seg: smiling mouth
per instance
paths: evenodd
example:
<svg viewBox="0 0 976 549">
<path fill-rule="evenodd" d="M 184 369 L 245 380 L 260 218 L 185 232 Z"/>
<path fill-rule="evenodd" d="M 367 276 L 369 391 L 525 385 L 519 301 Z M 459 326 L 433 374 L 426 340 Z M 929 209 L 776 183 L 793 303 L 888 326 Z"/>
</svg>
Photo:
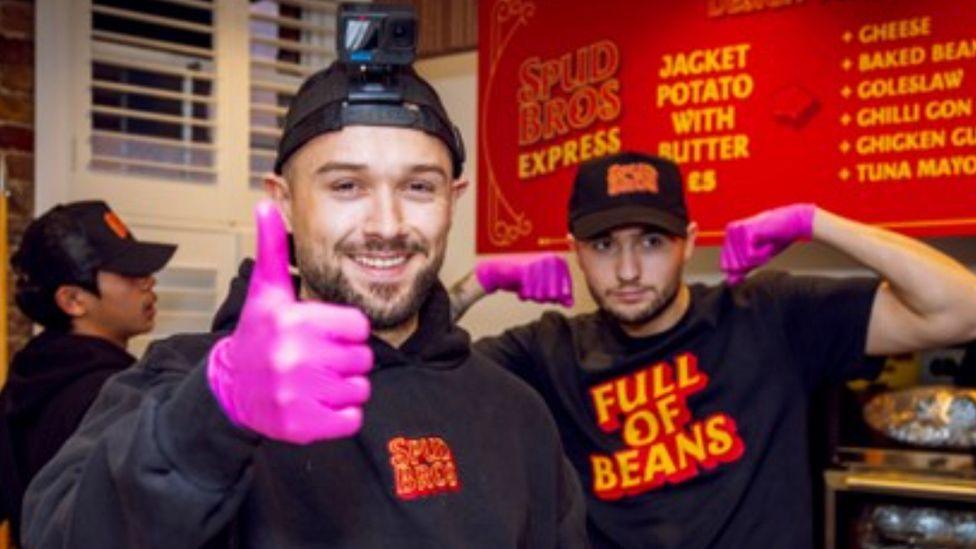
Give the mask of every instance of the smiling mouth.
<svg viewBox="0 0 976 549">
<path fill-rule="evenodd" d="M 355 263 L 367 269 L 374 270 L 391 270 L 403 266 L 411 255 L 405 254 L 379 255 L 367 255 L 357 254 L 350 256 Z"/>
<path fill-rule="evenodd" d="M 358 265 L 367 269 L 372 270 L 386 271 L 396 269 L 403 266 L 410 258 L 411 254 L 401 253 L 389 253 L 385 254 L 351 254 L 349 257 Z"/>
<path fill-rule="evenodd" d="M 414 254 L 402 251 L 395 252 L 386 251 L 382 252 L 353 253 L 347 256 L 357 268 L 366 283 L 399 284 L 406 275 L 409 263 Z"/>
</svg>

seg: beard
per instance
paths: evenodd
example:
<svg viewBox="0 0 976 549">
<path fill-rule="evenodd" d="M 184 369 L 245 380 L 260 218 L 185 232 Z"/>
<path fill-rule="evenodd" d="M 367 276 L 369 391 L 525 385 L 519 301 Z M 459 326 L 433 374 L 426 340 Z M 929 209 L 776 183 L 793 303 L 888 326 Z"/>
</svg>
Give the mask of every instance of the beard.
<svg viewBox="0 0 976 549">
<path fill-rule="evenodd" d="M 654 291 L 654 297 L 650 303 L 641 309 L 634 311 L 623 311 L 608 304 L 608 300 L 606 296 L 598 292 L 588 283 L 589 290 L 594 300 L 605 313 L 621 324 L 631 326 L 641 326 L 653 321 L 664 313 L 676 299 L 680 286 L 680 277 L 675 277 L 663 285 L 660 291 Z"/>
<path fill-rule="evenodd" d="M 431 258 L 414 278 L 406 292 L 398 297 L 402 284 L 373 283 L 367 285 L 365 294 L 357 291 L 338 265 L 330 265 L 316 250 L 323 250 L 311 243 L 297 244 L 298 267 L 303 281 L 314 296 L 323 301 L 356 307 L 366 315 L 373 329 L 384 330 L 400 326 L 417 314 L 438 279 L 438 274 L 444 259 L 444 249 L 440 250 L 431 255 L 431 247 L 424 243 L 411 241 L 406 238 L 397 238 L 388 240 L 370 239 L 361 245 L 339 244 L 336 248 L 337 255 L 353 254 L 357 252 L 392 252 L 424 255 Z"/>
</svg>

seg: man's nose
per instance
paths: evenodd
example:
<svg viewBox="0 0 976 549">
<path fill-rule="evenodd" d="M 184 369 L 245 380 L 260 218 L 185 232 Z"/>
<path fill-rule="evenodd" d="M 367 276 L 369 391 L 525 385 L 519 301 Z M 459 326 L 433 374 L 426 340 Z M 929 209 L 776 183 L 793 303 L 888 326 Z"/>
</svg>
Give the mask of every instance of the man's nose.
<svg viewBox="0 0 976 549">
<path fill-rule="evenodd" d="M 137 286 L 141 289 L 145 290 L 149 290 L 153 289 L 156 283 L 156 279 L 154 275 L 145 275 L 147 276 L 137 277 Z"/>
<path fill-rule="evenodd" d="M 403 224 L 403 219 L 401 207 L 393 189 L 383 189 L 375 194 L 372 206 L 364 229 L 366 234 L 385 239 L 390 239 L 401 235 Z"/>
<path fill-rule="evenodd" d="M 633 282 L 640 279 L 641 269 L 639 254 L 634 249 L 632 245 L 626 244 L 621 247 L 617 258 L 616 273 L 618 280 L 622 282 Z"/>
</svg>

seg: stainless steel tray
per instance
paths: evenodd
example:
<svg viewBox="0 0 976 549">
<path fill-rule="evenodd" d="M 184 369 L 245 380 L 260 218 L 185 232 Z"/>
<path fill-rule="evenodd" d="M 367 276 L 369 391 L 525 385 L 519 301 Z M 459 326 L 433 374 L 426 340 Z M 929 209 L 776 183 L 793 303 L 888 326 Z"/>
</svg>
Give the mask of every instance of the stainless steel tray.
<svg viewBox="0 0 976 549">
<path fill-rule="evenodd" d="M 904 449 L 889 449 L 862 447 L 838 447 L 834 453 L 835 464 L 854 470 L 889 470 L 925 473 L 935 475 L 972 478 L 976 478 L 976 453 Z"/>
</svg>

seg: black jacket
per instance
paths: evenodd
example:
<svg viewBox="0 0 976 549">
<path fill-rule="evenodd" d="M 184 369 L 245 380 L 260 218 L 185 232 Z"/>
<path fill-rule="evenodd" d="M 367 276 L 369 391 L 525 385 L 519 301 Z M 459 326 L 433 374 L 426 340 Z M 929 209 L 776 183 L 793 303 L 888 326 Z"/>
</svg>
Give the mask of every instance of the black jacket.
<svg viewBox="0 0 976 549">
<path fill-rule="evenodd" d="M 206 354 L 222 333 L 177 336 L 153 345 L 141 363 L 112 379 L 78 432 L 30 486 L 25 504 L 24 533 L 29 547 L 199 547 L 224 531 L 237 546 L 279 548 L 302 547 L 573 547 L 586 545 L 581 490 L 563 455 L 556 428 L 542 401 L 527 386 L 485 359 L 470 355 L 468 334 L 450 323 L 447 292 L 439 284 L 422 308 L 419 329 L 398 350 L 373 337 L 370 342 L 376 358 L 363 430 L 355 437 L 300 446 L 263 439 L 228 422 L 210 391 L 205 376 Z M 216 323 L 229 328 L 241 307 L 246 281 L 238 280 Z"/>
<path fill-rule="evenodd" d="M 0 487 L 3 515 L 10 518 L 16 532 L 24 490 L 31 479 L 53 456 L 78 426 L 106 379 L 131 365 L 136 360 L 123 349 L 104 339 L 52 331 L 46 331 L 30 341 L 13 359 L 9 379 L 0 395 Z"/>
</svg>

